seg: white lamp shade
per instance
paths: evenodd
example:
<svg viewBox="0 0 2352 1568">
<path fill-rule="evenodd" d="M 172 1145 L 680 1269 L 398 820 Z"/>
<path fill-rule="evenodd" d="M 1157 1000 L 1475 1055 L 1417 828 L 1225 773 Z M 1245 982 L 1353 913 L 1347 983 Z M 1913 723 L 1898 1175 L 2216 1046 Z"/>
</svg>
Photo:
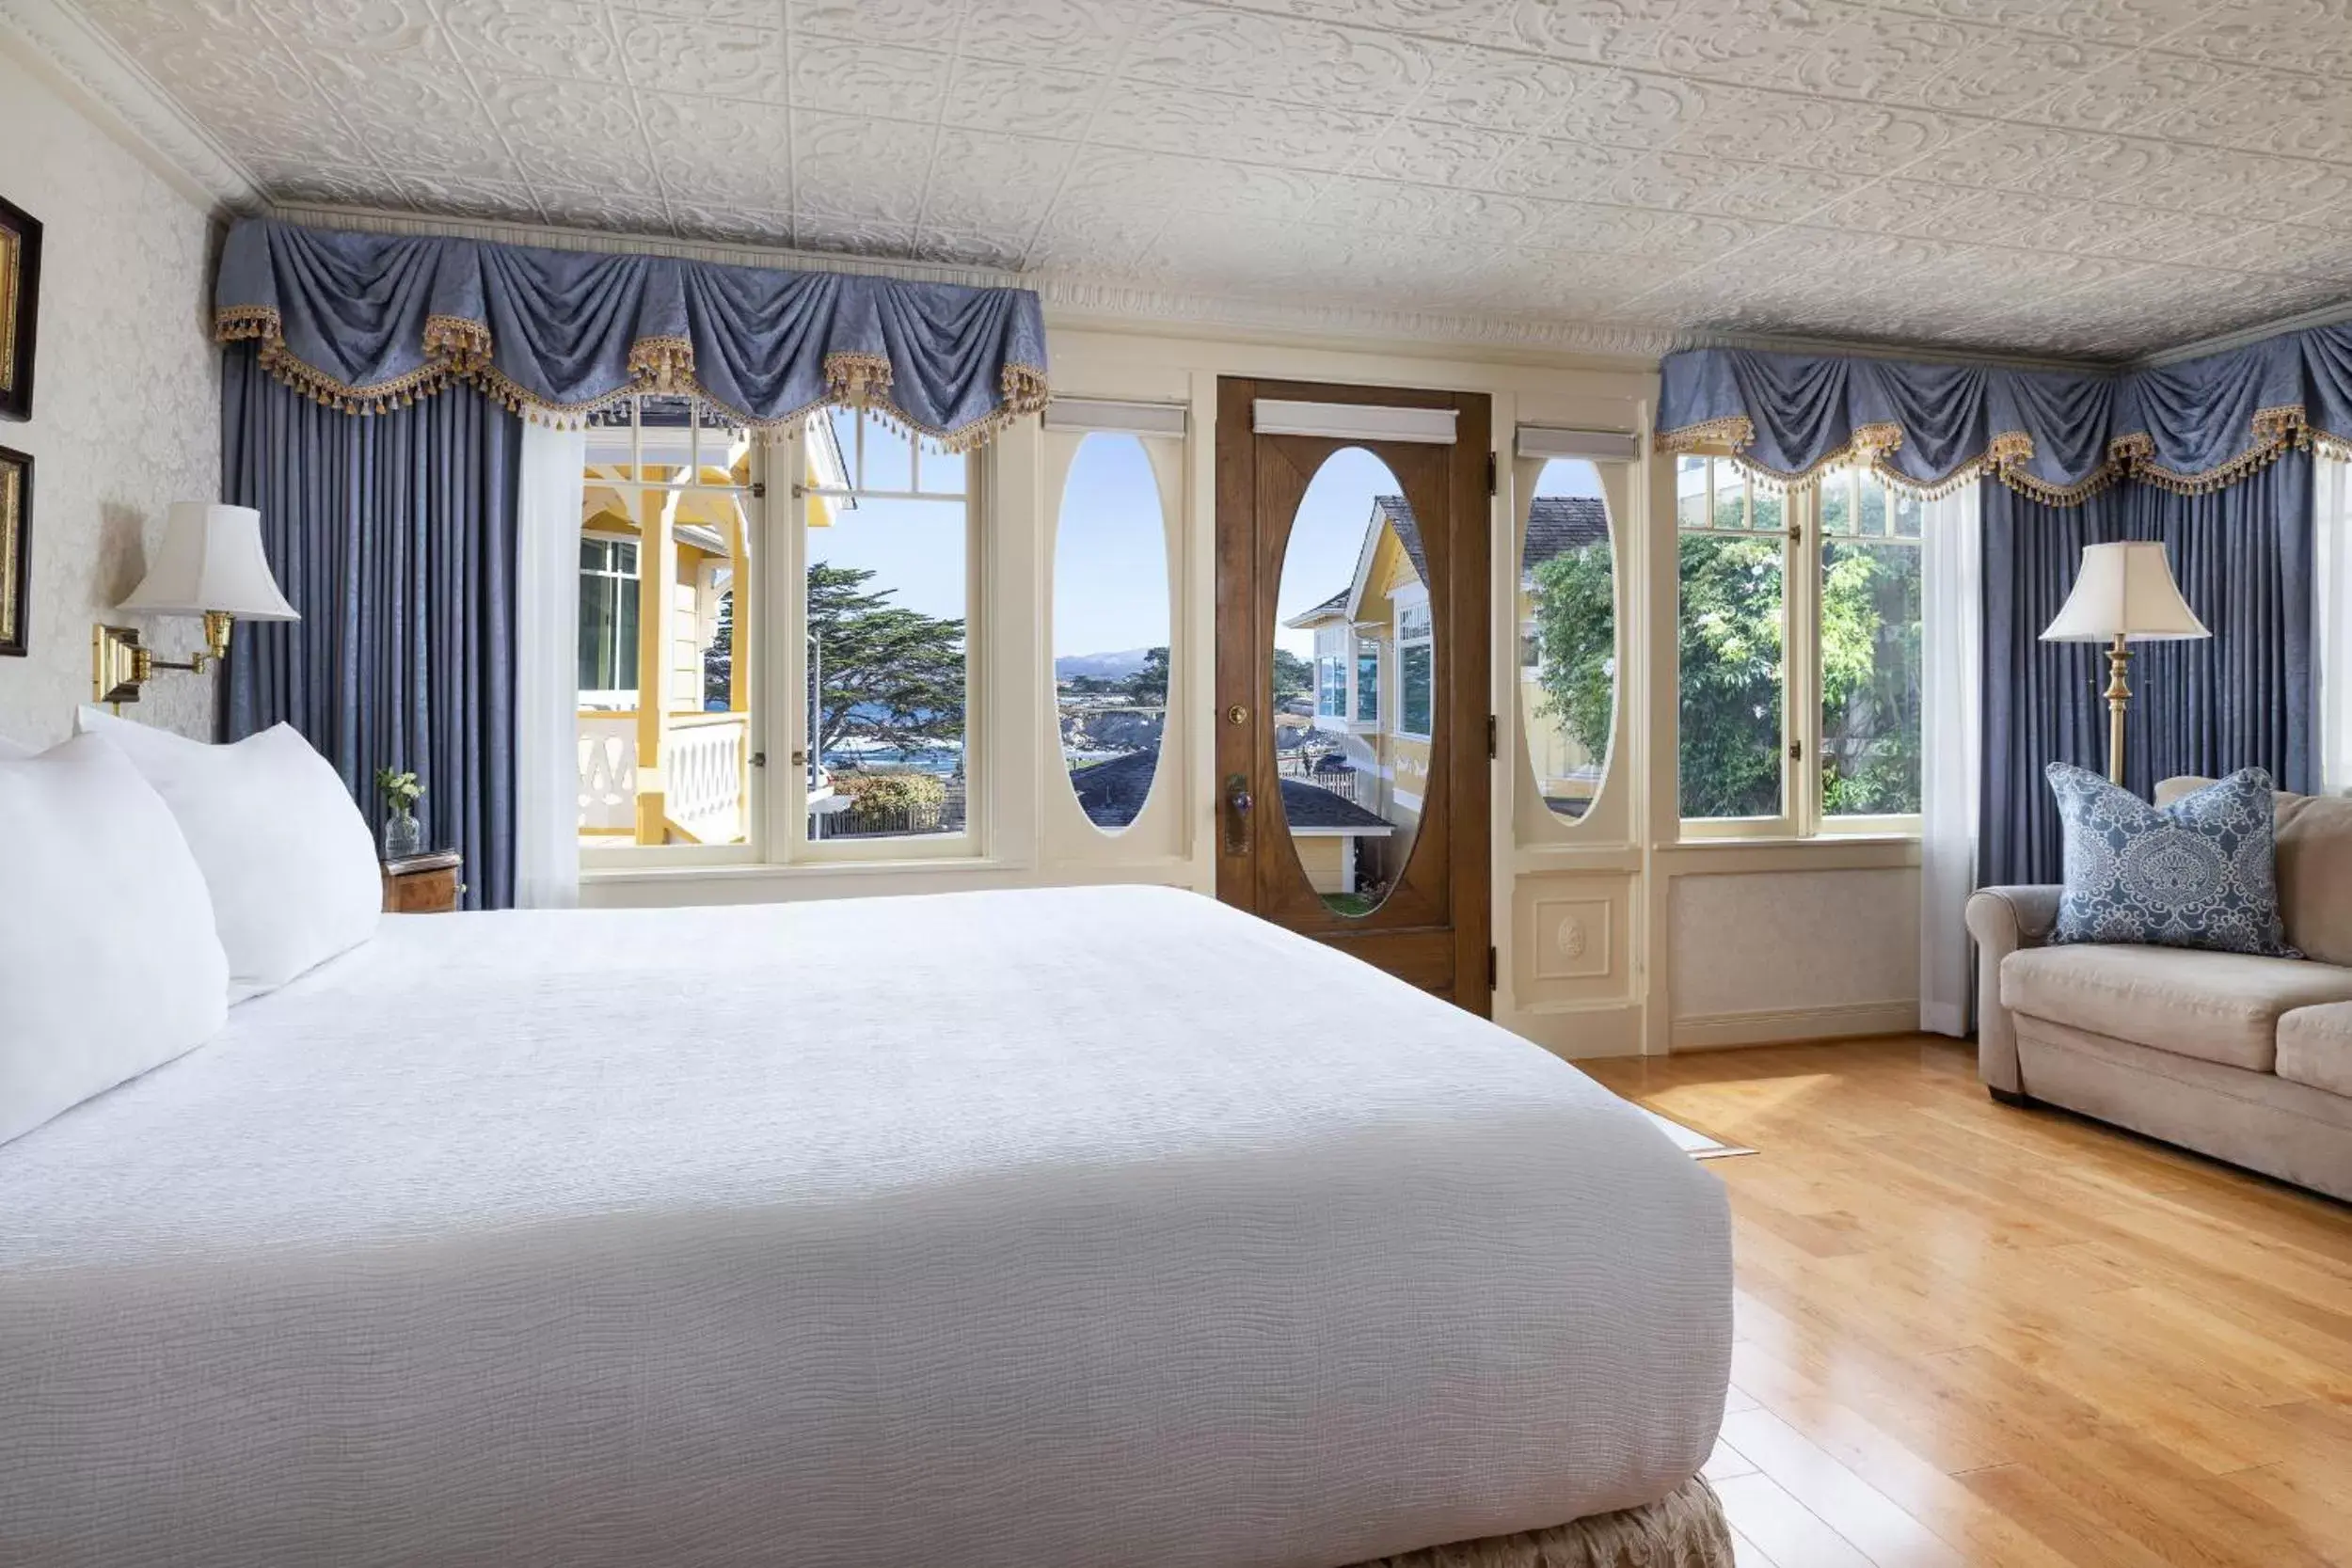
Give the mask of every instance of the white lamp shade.
<svg viewBox="0 0 2352 1568">
<path fill-rule="evenodd" d="M 120 607 L 125 611 L 193 615 L 220 611 L 240 620 L 292 621 L 300 618 L 280 594 L 263 552 L 259 533 L 259 513 L 252 508 L 181 501 L 170 506 L 164 538 L 146 578 Z"/>
<path fill-rule="evenodd" d="M 2091 545 L 2084 548 L 2078 578 L 2064 606 L 2042 636 L 2042 641 L 2106 642 L 2120 635 L 2127 641 L 2193 640 L 2212 635 L 2183 598 L 2171 573 L 2165 545 L 2155 542 L 2125 542 Z"/>
</svg>

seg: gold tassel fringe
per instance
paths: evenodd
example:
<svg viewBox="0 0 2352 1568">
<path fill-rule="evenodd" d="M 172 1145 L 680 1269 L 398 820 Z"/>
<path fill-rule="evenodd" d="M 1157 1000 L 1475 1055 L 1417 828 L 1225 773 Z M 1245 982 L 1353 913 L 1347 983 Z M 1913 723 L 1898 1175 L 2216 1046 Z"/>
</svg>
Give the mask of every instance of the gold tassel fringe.
<svg viewBox="0 0 2352 1568">
<path fill-rule="evenodd" d="M 1744 415 L 1732 415 L 1657 434 L 1654 442 L 1655 451 L 1663 454 L 1710 454 L 1726 451 L 1736 453 L 1754 443 L 1754 423 Z"/>
<path fill-rule="evenodd" d="M 944 431 L 914 420 L 889 400 L 892 368 L 882 355 L 834 354 L 825 359 L 826 394 L 773 419 L 758 420 L 710 394 L 695 378 L 692 344 L 686 338 L 666 336 L 637 340 L 628 353 L 629 384 L 585 404 L 548 405 L 495 369 L 488 324 L 461 317 L 429 316 L 424 332 L 425 365 L 395 380 L 363 388 L 338 382 L 288 352 L 278 311 L 265 307 L 237 307 L 217 311 L 215 335 L 219 342 L 259 341 L 262 367 L 285 384 L 320 404 L 347 414 L 369 415 L 406 406 L 458 381 L 472 386 L 504 408 L 535 423 L 578 429 L 602 410 L 644 394 L 690 396 L 728 424 L 771 435 L 798 424 L 818 407 L 842 404 L 870 413 L 910 438 L 927 438 L 954 452 L 982 446 L 1016 420 L 1043 410 L 1051 394 L 1042 367 L 1008 363 L 999 377 L 1002 402 L 985 417 L 957 431 Z"/>
</svg>

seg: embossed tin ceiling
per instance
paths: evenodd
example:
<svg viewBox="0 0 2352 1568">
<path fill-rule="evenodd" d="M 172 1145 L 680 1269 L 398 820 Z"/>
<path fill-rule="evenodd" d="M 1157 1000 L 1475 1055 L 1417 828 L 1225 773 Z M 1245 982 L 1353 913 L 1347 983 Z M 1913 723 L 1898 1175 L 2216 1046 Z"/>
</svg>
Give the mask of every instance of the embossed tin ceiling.
<svg viewBox="0 0 2352 1568">
<path fill-rule="evenodd" d="M 2352 298 L 2352 16 L 2342 0 L 72 0 L 277 201 L 348 204 L 979 264 L 1156 291 L 1534 326 L 1730 330 L 2120 357 Z"/>
</svg>

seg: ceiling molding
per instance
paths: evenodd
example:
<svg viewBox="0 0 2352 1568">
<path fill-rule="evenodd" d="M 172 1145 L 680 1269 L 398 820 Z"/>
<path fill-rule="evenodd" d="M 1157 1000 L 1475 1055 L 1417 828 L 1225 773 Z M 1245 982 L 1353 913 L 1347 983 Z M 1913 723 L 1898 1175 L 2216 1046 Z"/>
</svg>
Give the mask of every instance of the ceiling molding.
<svg viewBox="0 0 2352 1568">
<path fill-rule="evenodd" d="M 2352 299 L 2340 303 L 2227 333 L 2205 338 L 2137 357 L 2129 363 L 2132 370 L 2159 368 L 2212 354 L 2233 351 L 2283 334 L 2352 322 Z"/>
<path fill-rule="evenodd" d="M 196 122 L 108 38 L 88 24 L 72 7 L 56 0 L 0 0 L 0 46 L 64 91 L 83 114 L 138 156 L 194 204 L 223 215 L 258 210 L 262 203 L 259 184 L 243 166 Z"/>
<path fill-rule="evenodd" d="M 868 257 L 526 223 L 508 220 L 453 217 L 358 207 L 298 203 L 270 203 L 269 216 L 318 228 L 464 238 L 485 242 L 612 253 L 655 255 L 731 264 L 849 273 L 985 287 L 1034 286 L 1034 281 L 1009 270 L 880 257 Z"/>
</svg>

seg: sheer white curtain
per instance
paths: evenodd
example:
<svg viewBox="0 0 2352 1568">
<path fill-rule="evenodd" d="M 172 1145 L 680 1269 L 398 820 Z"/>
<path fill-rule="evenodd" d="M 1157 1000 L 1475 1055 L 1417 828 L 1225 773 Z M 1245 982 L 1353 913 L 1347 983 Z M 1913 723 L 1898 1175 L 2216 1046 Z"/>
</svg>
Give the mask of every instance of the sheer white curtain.
<svg viewBox="0 0 2352 1568">
<path fill-rule="evenodd" d="M 578 891 L 577 631 L 580 524 L 584 494 L 585 432 L 525 425 L 519 481 L 516 635 L 516 906 L 523 908 L 566 908 L 577 903 Z"/>
<path fill-rule="evenodd" d="M 2324 452 L 2316 459 L 2314 474 L 2314 659 L 2319 712 L 2316 755 L 2322 792 L 2352 793 L 2352 463 Z"/>
<path fill-rule="evenodd" d="M 1927 506 L 1922 524 L 1922 767 L 1920 1013 L 1923 1031 L 1958 1036 L 1968 1033 L 1973 991 L 1972 951 L 1964 925 L 1964 905 L 1976 883 L 1980 777 L 1982 578 L 1979 486 L 1973 483 Z"/>
</svg>

